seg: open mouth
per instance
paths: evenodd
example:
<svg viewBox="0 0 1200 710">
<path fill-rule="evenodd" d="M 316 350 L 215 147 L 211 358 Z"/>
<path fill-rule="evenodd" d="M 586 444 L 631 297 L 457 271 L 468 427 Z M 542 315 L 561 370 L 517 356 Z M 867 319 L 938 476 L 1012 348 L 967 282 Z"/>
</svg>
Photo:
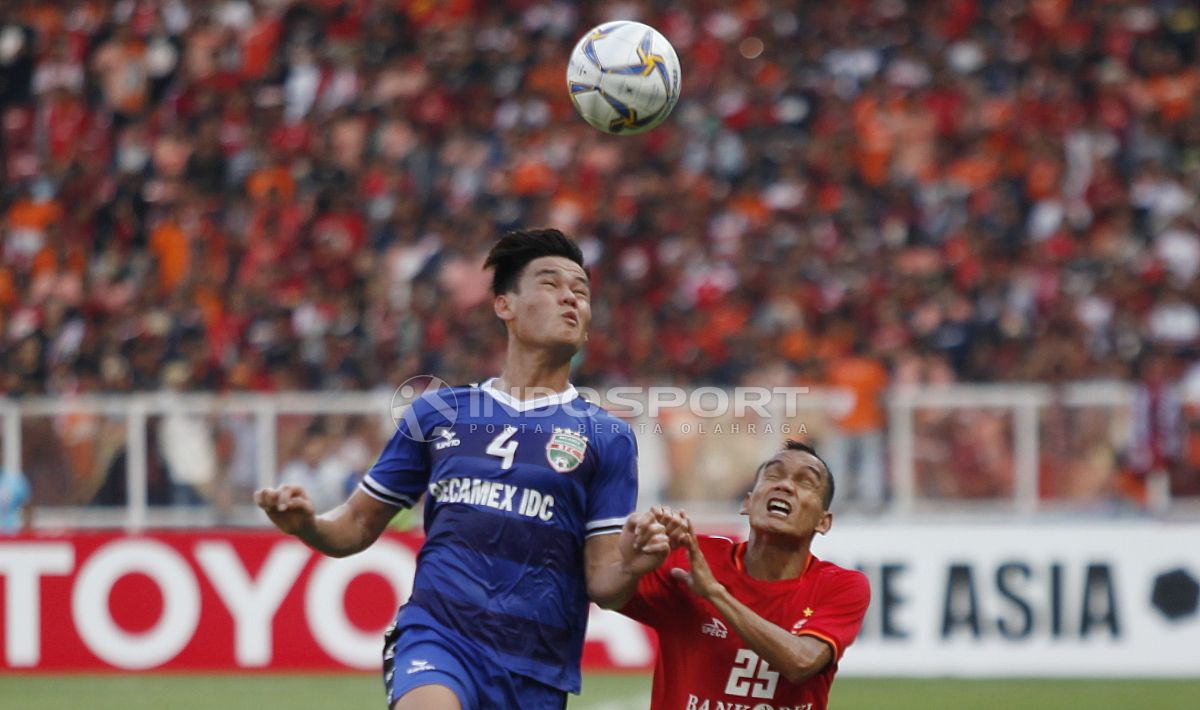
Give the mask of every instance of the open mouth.
<svg viewBox="0 0 1200 710">
<path fill-rule="evenodd" d="M 770 498 L 767 503 L 767 511 L 769 515 L 784 518 L 788 517 L 792 511 L 791 505 L 787 502 L 778 498 Z"/>
</svg>

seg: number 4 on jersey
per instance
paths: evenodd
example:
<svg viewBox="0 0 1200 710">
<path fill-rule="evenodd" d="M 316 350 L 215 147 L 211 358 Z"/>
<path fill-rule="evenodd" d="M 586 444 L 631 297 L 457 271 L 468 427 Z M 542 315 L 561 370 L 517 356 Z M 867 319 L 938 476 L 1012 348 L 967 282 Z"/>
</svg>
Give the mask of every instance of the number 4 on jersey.
<svg viewBox="0 0 1200 710">
<path fill-rule="evenodd" d="M 486 453 L 501 458 L 500 470 L 508 470 L 512 466 L 516 451 L 520 442 L 512 439 L 513 435 L 517 432 L 517 428 L 510 425 L 497 435 L 486 448 Z"/>
<path fill-rule="evenodd" d="M 779 676 L 778 672 L 770 670 L 768 663 L 760 658 L 752 650 L 740 649 L 737 653 L 725 690 L 728 695 L 761 699 L 773 699 Z"/>
</svg>

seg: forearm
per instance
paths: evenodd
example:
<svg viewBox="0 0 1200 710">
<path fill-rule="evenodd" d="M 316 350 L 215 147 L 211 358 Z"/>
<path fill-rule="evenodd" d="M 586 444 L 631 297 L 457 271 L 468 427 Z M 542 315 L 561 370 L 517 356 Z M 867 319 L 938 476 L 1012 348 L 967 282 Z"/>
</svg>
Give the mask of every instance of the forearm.
<svg viewBox="0 0 1200 710">
<path fill-rule="evenodd" d="M 615 610 L 623 607 L 636 592 L 640 575 L 635 573 L 621 561 L 614 561 L 610 563 L 589 568 L 587 576 L 587 586 L 589 598 L 602 608 Z"/>
<path fill-rule="evenodd" d="M 296 533 L 296 537 L 313 549 L 330 557 L 344 557 L 364 550 L 378 537 L 378 533 L 373 533 L 366 521 L 345 503 L 323 514 L 314 517 L 311 524 L 303 527 Z"/>
<path fill-rule="evenodd" d="M 733 596 L 723 585 L 707 597 L 725 619 L 753 651 L 792 683 L 800 683 L 818 673 L 828 664 L 833 652 L 821 641 L 799 637 L 760 616 Z"/>
<path fill-rule="evenodd" d="M 636 591 L 641 576 L 659 567 L 666 558 L 670 548 L 664 526 L 651 515 L 634 513 L 628 516 L 619 534 L 598 534 L 587 539 L 584 552 L 586 585 L 589 598 L 604 609 L 618 609 L 624 606 Z"/>
</svg>

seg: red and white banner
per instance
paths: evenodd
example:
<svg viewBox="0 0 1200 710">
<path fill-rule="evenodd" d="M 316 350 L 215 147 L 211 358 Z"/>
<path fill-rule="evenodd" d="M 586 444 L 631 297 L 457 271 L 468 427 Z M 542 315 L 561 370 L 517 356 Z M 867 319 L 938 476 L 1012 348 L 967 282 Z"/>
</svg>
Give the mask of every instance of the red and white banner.
<svg viewBox="0 0 1200 710">
<path fill-rule="evenodd" d="M 421 538 L 414 535 L 387 535 L 363 553 L 340 560 L 317 555 L 297 541 L 269 531 L 162 532 L 133 536 L 115 532 L 0 538 L 0 671 L 190 670 L 288 670 L 377 669 L 381 663 L 382 635 L 398 607 L 409 595 Z M 649 668 L 654 658 L 653 637 L 635 622 L 593 607 L 584 658 L 586 669 Z"/>
<path fill-rule="evenodd" d="M 1195 646 L 1200 632 L 1200 525 L 1131 520 L 1029 525 L 846 524 L 814 542 L 816 555 L 869 574 L 873 598 L 862 632 L 840 664 L 844 675 L 1077 676 L 1200 676 Z M 264 530 L 171 532 L 132 536 L 116 532 L 0 538 L 0 672 L 128 670 L 213 671 L 378 669 L 383 631 L 410 591 L 421 537 L 388 535 L 361 554 L 339 560 L 322 557 L 290 537 Z M 649 669 L 655 654 L 653 634 L 629 619 L 592 607 L 584 656 L 585 670 Z"/>
</svg>

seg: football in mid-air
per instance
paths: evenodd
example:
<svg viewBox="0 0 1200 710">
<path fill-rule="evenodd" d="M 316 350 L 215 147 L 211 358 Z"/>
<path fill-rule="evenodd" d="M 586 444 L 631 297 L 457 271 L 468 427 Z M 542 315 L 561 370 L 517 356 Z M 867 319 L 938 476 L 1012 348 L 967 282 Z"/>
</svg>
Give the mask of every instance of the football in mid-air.
<svg viewBox="0 0 1200 710">
<path fill-rule="evenodd" d="M 674 49 L 662 34 L 650 26 L 635 21 L 615 21 L 602 24 L 588 31 L 575 46 L 568 63 L 567 82 L 571 98 L 578 113 L 593 127 L 611 134 L 634 134 L 646 131 L 662 122 L 674 108 L 680 93 L 680 65 Z"/>
</svg>

